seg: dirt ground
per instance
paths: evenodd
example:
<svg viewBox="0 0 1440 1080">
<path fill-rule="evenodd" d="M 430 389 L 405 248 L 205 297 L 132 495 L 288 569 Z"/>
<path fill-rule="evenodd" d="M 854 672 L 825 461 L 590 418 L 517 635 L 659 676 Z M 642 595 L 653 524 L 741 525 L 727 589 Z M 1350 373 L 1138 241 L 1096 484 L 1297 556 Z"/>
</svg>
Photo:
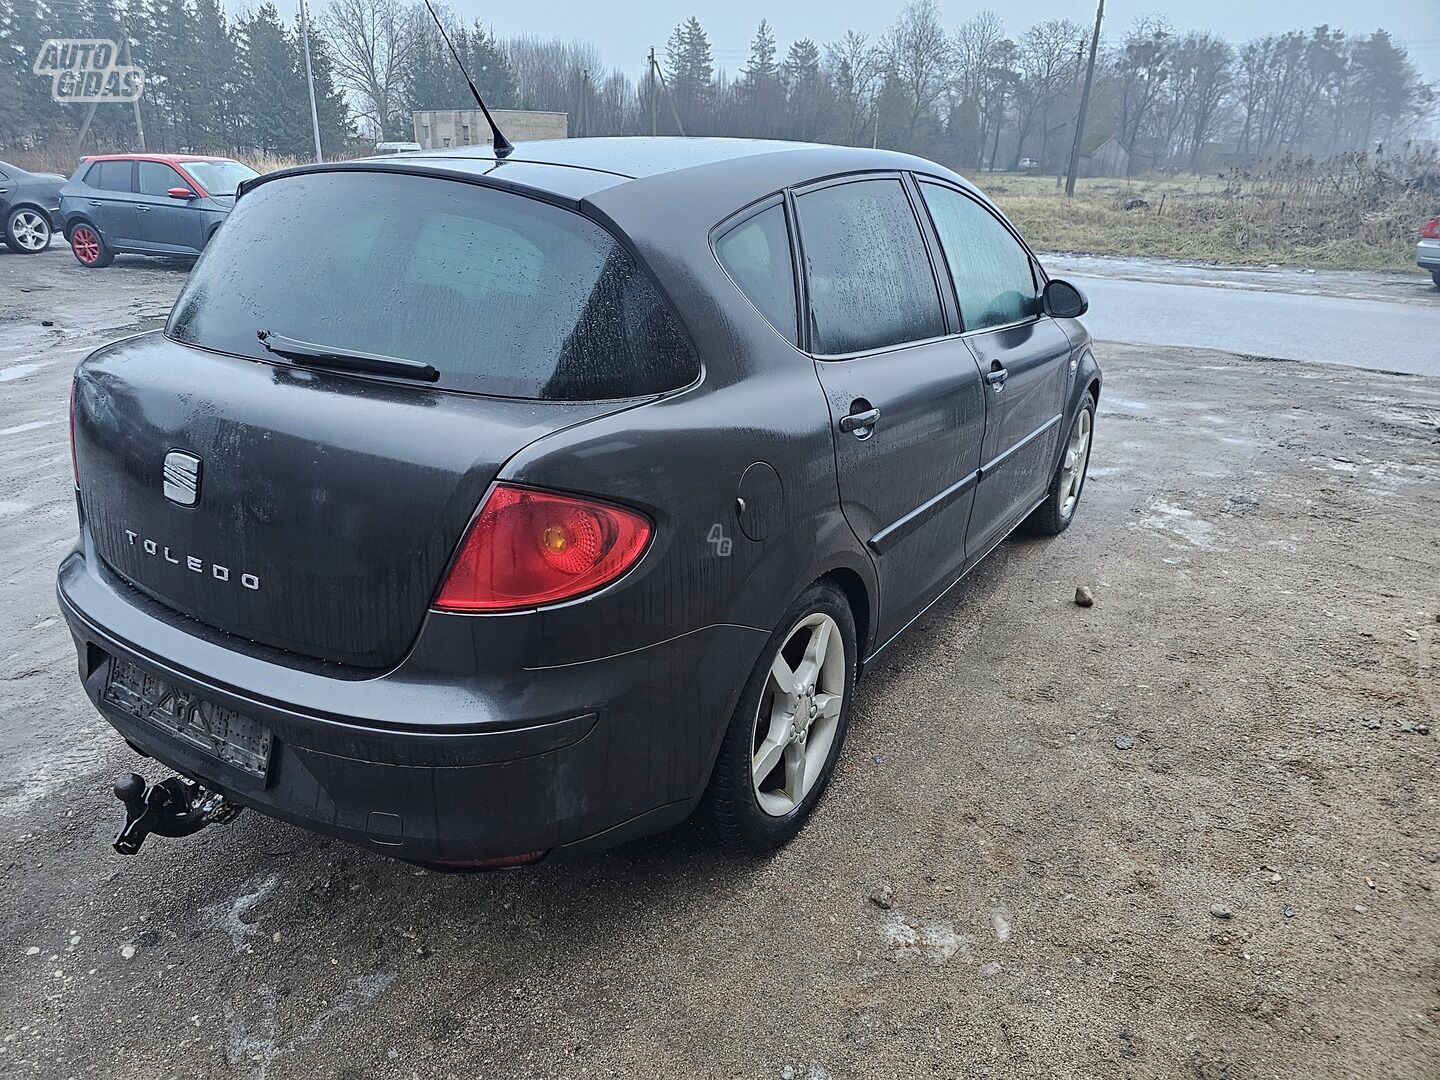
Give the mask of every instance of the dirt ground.
<svg viewBox="0 0 1440 1080">
<path fill-rule="evenodd" d="M 573 864 L 481 876 L 437 876 L 251 814 L 182 842 L 155 841 L 129 861 L 108 849 L 119 812 L 107 785 L 134 760 L 83 699 L 52 593 L 53 570 L 74 531 L 64 419 L 70 366 L 103 337 L 153 325 L 182 282 L 180 269 L 131 259 L 89 274 L 60 252 L 34 259 L 0 255 L 0 761 L 0 1076 L 117 1080 L 595 1077 L 849 1078 L 944 1077 L 1430 1078 L 1440 1077 L 1440 621 L 1440 381 L 1160 347 L 1100 346 L 1107 375 L 1089 484 L 1075 527 L 1054 541 L 1010 540 L 866 675 L 835 785 L 798 841 L 769 861 L 747 864 L 720 855 L 696 826 Z M 1071 603 L 1079 584 L 1095 590 L 1093 608 Z"/>
</svg>

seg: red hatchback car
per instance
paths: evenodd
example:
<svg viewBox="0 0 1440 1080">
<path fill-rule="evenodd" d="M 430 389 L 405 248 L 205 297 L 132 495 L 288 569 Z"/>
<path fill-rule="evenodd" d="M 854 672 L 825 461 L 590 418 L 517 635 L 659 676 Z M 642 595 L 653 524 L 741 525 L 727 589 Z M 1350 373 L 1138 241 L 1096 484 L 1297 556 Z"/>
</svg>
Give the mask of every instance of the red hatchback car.
<svg viewBox="0 0 1440 1080">
<path fill-rule="evenodd" d="M 233 207 L 238 184 L 259 174 L 242 163 L 231 159 L 190 155 L 125 154 L 86 157 L 60 193 L 60 212 L 63 230 L 79 263 L 88 267 L 106 267 L 118 253 L 189 257 L 198 256 Z"/>
</svg>

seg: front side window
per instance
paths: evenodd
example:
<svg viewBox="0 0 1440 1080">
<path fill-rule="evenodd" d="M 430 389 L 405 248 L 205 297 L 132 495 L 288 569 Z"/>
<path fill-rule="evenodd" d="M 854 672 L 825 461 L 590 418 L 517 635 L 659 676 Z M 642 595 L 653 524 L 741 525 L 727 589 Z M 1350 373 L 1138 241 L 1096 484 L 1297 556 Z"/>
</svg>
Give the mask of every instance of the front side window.
<svg viewBox="0 0 1440 1080">
<path fill-rule="evenodd" d="M 179 187 L 190 187 L 170 165 L 158 162 L 143 161 L 138 163 L 138 189 L 140 194 L 155 196 L 165 196 L 170 188 Z"/>
<path fill-rule="evenodd" d="M 797 312 L 792 258 L 783 205 L 777 203 L 731 229 L 715 243 L 716 256 L 734 282 L 771 325 L 793 345 L 797 339 Z"/>
<path fill-rule="evenodd" d="M 87 174 L 86 182 L 90 187 L 115 192 L 132 192 L 132 182 L 133 162 L 127 160 L 123 161 L 104 161 L 96 163 Z"/>
<path fill-rule="evenodd" d="M 419 361 L 439 369 L 441 386 L 499 396 L 551 400 L 586 400 L 643 396 L 688 386 L 698 375 L 698 361 L 680 325 L 643 271 L 611 234 L 590 219 L 546 203 L 479 185 L 415 175 L 350 170 L 304 174 L 263 183 L 241 198 L 185 285 L 166 330 L 180 342 L 257 359 L 274 359 L 255 336 L 262 330 L 319 346 Z"/>
<path fill-rule="evenodd" d="M 809 287 L 814 352 L 830 355 L 853 353 L 941 336 L 945 330 L 936 283 L 913 210 L 899 179 L 884 178 L 833 185 L 797 196 L 796 203 Z"/>
<path fill-rule="evenodd" d="M 1016 323 L 1038 314 L 1036 284 L 1028 252 L 994 215 L 970 198 L 949 187 L 922 181 L 920 187 L 931 215 L 954 282 L 964 329 L 970 331 Z"/>
</svg>

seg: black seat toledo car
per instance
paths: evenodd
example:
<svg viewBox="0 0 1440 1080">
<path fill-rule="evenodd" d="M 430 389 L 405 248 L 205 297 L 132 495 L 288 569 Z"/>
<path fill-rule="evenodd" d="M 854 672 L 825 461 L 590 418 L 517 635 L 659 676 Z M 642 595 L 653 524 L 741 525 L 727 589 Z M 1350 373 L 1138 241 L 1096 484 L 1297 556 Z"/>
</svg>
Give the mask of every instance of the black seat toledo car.
<svg viewBox="0 0 1440 1080">
<path fill-rule="evenodd" d="M 677 824 L 702 804 L 727 846 L 761 851 L 789 840 L 813 810 L 840 756 L 858 671 L 1021 523 L 1056 534 L 1070 523 L 1083 488 L 1100 377 L 1080 316 L 1084 296 L 1046 274 L 1004 217 L 966 180 L 926 160 L 885 151 L 728 140 L 596 139 L 526 144 L 500 162 L 485 147 L 286 170 L 251 181 L 186 284 L 165 329 L 103 346 L 80 364 L 73 385 L 72 432 L 80 537 L 57 576 L 88 696 L 134 747 L 236 804 L 412 861 L 474 866 L 507 865 L 600 848 Z"/>
</svg>

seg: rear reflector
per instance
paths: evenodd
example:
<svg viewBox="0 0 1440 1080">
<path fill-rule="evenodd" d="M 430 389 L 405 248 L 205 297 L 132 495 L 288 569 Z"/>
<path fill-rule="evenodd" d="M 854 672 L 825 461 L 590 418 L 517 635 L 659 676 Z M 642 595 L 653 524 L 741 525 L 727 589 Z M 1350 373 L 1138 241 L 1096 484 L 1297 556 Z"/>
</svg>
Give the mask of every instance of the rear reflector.
<svg viewBox="0 0 1440 1080">
<path fill-rule="evenodd" d="M 572 598 L 592 591 L 619 577 L 639 559 L 651 535 L 650 521 L 632 510 L 575 496 L 553 494 L 500 484 L 495 486 L 471 525 L 433 606 L 440 611 L 465 613 L 519 610 Z"/>
<path fill-rule="evenodd" d="M 548 848 L 515 855 L 483 859 L 454 861 L 450 860 L 439 861 L 429 864 L 435 869 L 456 871 L 479 870 L 494 870 L 531 865 L 539 861 L 548 853 Z"/>
</svg>

